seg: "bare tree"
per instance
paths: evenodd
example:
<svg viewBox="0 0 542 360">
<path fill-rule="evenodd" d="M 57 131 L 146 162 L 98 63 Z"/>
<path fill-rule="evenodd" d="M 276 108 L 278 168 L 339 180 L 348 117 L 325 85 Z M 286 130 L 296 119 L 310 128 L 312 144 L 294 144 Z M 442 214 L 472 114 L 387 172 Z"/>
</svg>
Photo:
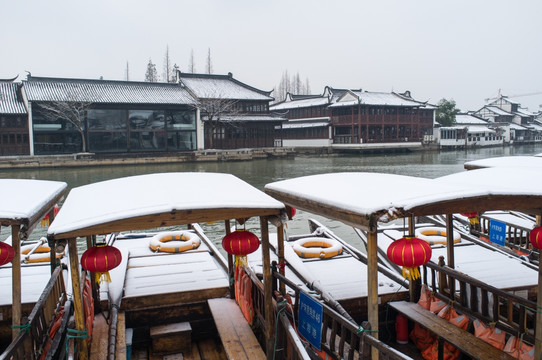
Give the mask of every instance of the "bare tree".
<svg viewBox="0 0 542 360">
<path fill-rule="evenodd" d="M 72 95 L 68 95 L 65 101 L 56 101 L 38 104 L 39 112 L 49 121 L 54 122 L 59 120 L 63 120 L 71 124 L 79 133 L 81 137 L 82 151 L 86 153 L 87 149 L 85 138 L 85 121 L 87 114 L 87 112 L 91 107 L 93 103 L 89 102 L 72 100 L 77 98 Z"/>
<path fill-rule="evenodd" d="M 158 81 L 158 77 L 156 69 L 156 65 L 154 63 L 153 64 L 151 59 L 149 59 L 145 76 L 145 81 L 148 82 L 156 82 Z"/>
<path fill-rule="evenodd" d="M 236 122 L 236 118 L 241 112 L 239 108 L 237 100 L 226 99 L 215 95 L 211 95 L 199 99 L 197 106 L 200 110 L 202 119 L 204 123 L 205 131 L 209 148 L 213 148 L 215 137 L 219 138 L 225 134 L 219 130 L 225 129 L 227 127 L 234 127 Z"/>
<path fill-rule="evenodd" d="M 209 47 L 208 50 L 206 65 L 206 73 L 208 74 L 212 74 L 213 72 L 212 62 L 211 57 L 211 51 Z"/>
<path fill-rule="evenodd" d="M 166 49 L 166 51 L 164 56 L 164 60 L 162 77 L 162 81 L 167 82 L 174 82 L 174 79 L 172 65 L 169 54 L 169 47 L 167 44 Z"/>
<path fill-rule="evenodd" d="M 188 71 L 191 73 L 195 73 L 196 71 L 195 63 L 194 58 L 194 52 L 192 48 L 191 53 L 189 60 L 189 64 Z"/>
<path fill-rule="evenodd" d="M 126 81 L 129 81 L 129 65 L 128 60 L 126 63 L 125 78 Z"/>
</svg>

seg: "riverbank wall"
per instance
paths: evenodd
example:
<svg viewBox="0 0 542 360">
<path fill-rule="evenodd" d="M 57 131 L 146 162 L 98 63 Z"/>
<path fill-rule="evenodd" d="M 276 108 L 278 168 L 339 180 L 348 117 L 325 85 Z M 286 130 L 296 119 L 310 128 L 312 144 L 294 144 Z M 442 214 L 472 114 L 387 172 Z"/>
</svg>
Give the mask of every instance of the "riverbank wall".
<svg viewBox="0 0 542 360">
<path fill-rule="evenodd" d="M 178 153 L 138 153 L 108 154 L 82 153 L 55 155 L 27 156 L 10 156 L 0 157 L 0 170 L 7 169 L 52 168 L 69 167 L 112 166 L 178 163 L 187 162 L 213 162 L 236 161 L 248 161 L 258 159 L 281 158 L 294 157 L 301 154 L 329 156 L 345 154 L 364 154 L 405 152 L 435 150 L 417 143 L 392 143 L 388 144 L 344 144 L 328 147 L 286 148 L 282 147 L 266 148 L 219 150 L 215 149 Z"/>
</svg>

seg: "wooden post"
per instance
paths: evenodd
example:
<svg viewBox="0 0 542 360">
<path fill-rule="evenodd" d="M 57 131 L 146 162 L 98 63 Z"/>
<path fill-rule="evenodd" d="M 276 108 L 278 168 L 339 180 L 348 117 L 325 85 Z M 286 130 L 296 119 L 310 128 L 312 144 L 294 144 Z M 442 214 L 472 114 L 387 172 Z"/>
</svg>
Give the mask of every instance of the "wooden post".
<svg viewBox="0 0 542 360">
<path fill-rule="evenodd" d="M 266 322 L 265 334 L 267 359 L 271 360 L 275 357 L 273 351 L 274 345 L 275 322 L 273 308 L 272 277 L 270 263 L 270 250 L 269 241 L 268 220 L 266 216 L 262 216 L 260 219 L 261 232 L 262 250 L 263 271 L 264 291 L 265 318 Z"/>
<path fill-rule="evenodd" d="M 447 256 L 447 265 L 452 268 L 455 268 L 454 254 L 454 250 L 453 233 L 454 232 L 453 225 L 453 214 L 446 214 L 446 228 Z"/>
<path fill-rule="evenodd" d="M 86 329 L 85 320 L 83 309 L 82 296 L 82 291 L 80 282 L 79 261 L 76 238 L 70 238 L 68 241 L 68 247 L 70 263 L 71 276 L 73 291 L 74 314 L 76 329 L 78 331 L 83 331 Z M 87 338 L 77 339 L 77 341 L 79 352 L 79 359 L 84 360 L 88 359 Z"/>
<path fill-rule="evenodd" d="M 542 359 L 542 314 L 540 310 L 542 307 L 542 296 L 540 295 L 542 292 L 542 266 L 539 266 L 538 277 L 538 283 L 537 309 L 540 309 L 536 313 L 536 321 L 537 327 L 536 325 L 535 342 L 535 352 L 534 359 Z M 542 226 L 542 217 L 537 214 L 536 219 L 537 226 Z"/>
<path fill-rule="evenodd" d="M 50 249 L 50 262 L 51 274 L 53 273 L 56 267 L 60 264 L 60 260 L 56 258 L 56 251 L 55 247 L 53 243 L 49 243 Z M 48 214 L 49 218 L 49 224 L 50 224 L 54 221 L 55 215 L 54 206 L 49 212 Z"/>
<path fill-rule="evenodd" d="M 368 306 L 368 320 L 373 331 L 374 331 L 373 336 L 378 339 L 379 322 L 378 315 L 378 261 L 377 252 L 378 248 L 377 243 L 377 226 L 375 221 L 371 221 L 368 232 L 367 241 L 367 270 L 368 274 L 367 278 L 368 284 L 368 298 L 367 302 Z M 377 349 L 373 347 L 372 352 L 372 360 L 378 360 L 378 353 Z"/>
<path fill-rule="evenodd" d="M 285 276 L 285 268 L 282 266 L 285 262 L 284 251 L 284 226 L 280 225 L 277 229 L 278 254 L 279 271 L 281 275 Z M 280 281 L 279 290 L 283 296 L 286 292 L 285 287 L 285 283 L 281 282 Z"/>
<path fill-rule="evenodd" d="M 95 279 L 95 273 L 91 272 L 90 271 L 92 293 L 94 304 L 95 313 L 99 313 L 100 312 L 95 310 L 97 309 L 101 309 L 101 306 L 99 290 L 99 286 L 94 279 Z M 87 250 L 95 245 L 95 236 L 88 236 L 87 235 L 86 240 Z"/>
<path fill-rule="evenodd" d="M 228 276 L 229 286 L 230 298 L 235 299 L 235 295 L 234 280 L 233 282 L 234 276 L 234 268 L 233 255 L 232 255 L 228 253 L 227 257 L 228 263 Z M 225 220 L 225 231 L 226 235 L 230 234 L 231 233 L 231 229 L 230 220 Z"/>
<path fill-rule="evenodd" d="M 17 327 L 21 325 L 21 255 L 19 233 L 20 225 L 12 225 L 11 229 L 12 231 L 12 245 L 14 252 L 14 257 L 12 261 L 12 339 L 13 341 L 20 331 Z"/>
<path fill-rule="evenodd" d="M 415 280 L 409 280 L 409 300 L 412 302 L 417 302 L 419 299 L 421 284 L 421 277 Z M 408 217 L 408 232 L 409 236 L 414 235 L 415 233 L 415 217 L 412 215 Z M 419 271 L 419 266 L 418 269 Z"/>
</svg>

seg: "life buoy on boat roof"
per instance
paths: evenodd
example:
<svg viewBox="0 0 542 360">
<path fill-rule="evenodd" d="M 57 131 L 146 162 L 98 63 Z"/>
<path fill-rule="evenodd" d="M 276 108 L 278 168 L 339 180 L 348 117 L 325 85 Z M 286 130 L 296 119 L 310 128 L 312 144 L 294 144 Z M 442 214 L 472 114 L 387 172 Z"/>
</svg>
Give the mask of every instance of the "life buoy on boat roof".
<svg viewBox="0 0 542 360">
<path fill-rule="evenodd" d="M 198 248 L 201 242 L 201 240 L 197 234 L 189 231 L 170 231 L 166 232 L 161 232 L 152 237 L 149 244 L 150 248 L 154 251 L 158 251 L 172 253 L 178 253 Z"/>
<path fill-rule="evenodd" d="M 325 259 L 333 257 L 338 255 L 342 253 L 342 245 L 337 241 L 332 239 L 319 237 L 310 237 L 296 240 L 292 247 L 295 252 L 299 256 L 303 258 L 318 258 Z"/>
<path fill-rule="evenodd" d="M 447 241 L 447 233 L 446 228 L 440 227 L 425 227 L 416 229 L 416 237 L 422 240 L 426 241 L 431 245 L 438 244 L 442 244 L 446 245 Z M 461 236 L 459 232 L 453 229 L 453 242 L 457 243 L 461 242 Z"/>
</svg>

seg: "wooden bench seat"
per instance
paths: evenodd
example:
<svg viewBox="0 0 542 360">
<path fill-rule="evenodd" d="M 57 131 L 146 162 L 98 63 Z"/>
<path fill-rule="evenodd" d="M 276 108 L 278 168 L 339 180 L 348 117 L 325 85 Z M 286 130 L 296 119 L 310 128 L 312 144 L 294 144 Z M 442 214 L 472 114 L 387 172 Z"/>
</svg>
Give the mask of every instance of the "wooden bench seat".
<svg viewBox="0 0 542 360">
<path fill-rule="evenodd" d="M 435 314 L 423 308 L 416 303 L 403 301 L 389 303 L 391 307 L 411 320 L 426 328 L 437 336 L 439 343 L 439 359 L 442 359 L 442 339 L 455 346 L 464 353 L 476 359 L 482 360 L 486 359 L 491 360 L 499 359 L 500 360 L 513 360 L 513 357 L 482 340 L 470 333 L 441 318 Z"/>
<path fill-rule="evenodd" d="M 243 360 L 261 359 L 265 360 L 266 357 L 250 326 L 242 314 L 240 309 L 234 300 L 225 298 L 216 298 L 214 299 L 209 299 L 208 303 L 228 359 Z"/>
</svg>

